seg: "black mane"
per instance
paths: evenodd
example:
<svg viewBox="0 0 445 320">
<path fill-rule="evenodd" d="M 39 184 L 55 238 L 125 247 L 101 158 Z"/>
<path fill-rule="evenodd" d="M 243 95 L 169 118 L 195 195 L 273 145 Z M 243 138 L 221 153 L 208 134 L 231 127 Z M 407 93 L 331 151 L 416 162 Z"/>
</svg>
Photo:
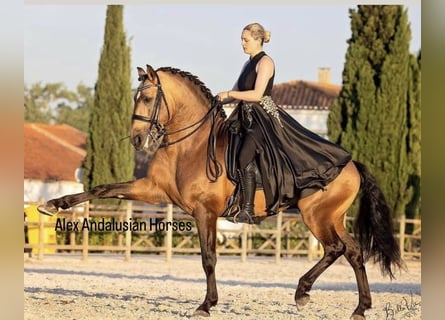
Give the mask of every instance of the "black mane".
<svg viewBox="0 0 445 320">
<path fill-rule="evenodd" d="M 198 77 L 194 75 L 189 72 L 181 70 L 176 68 L 170 67 L 162 67 L 158 69 L 155 71 L 159 71 L 168 72 L 172 74 L 179 74 L 181 77 L 186 78 L 192 82 L 199 87 L 201 91 L 205 94 L 206 98 L 211 102 L 213 102 L 215 98 L 211 92 L 211 90 L 205 86 L 205 85 Z"/>
</svg>

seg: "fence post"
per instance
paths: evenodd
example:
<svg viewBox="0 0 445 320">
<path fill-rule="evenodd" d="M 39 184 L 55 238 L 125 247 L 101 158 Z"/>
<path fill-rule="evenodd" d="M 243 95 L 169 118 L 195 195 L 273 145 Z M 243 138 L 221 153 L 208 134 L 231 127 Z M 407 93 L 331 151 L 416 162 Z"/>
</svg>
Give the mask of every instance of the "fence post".
<svg viewBox="0 0 445 320">
<path fill-rule="evenodd" d="M 71 254 L 75 253 L 75 249 L 74 248 L 76 244 L 76 235 L 75 231 L 71 231 L 69 234 L 70 244 L 71 248 L 70 252 Z M 75 221 L 76 219 L 76 210 L 72 208 L 71 213 L 71 221 Z"/>
<path fill-rule="evenodd" d="M 125 261 L 130 261 L 131 257 L 131 242 L 132 234 L 130 226 L 129 227 L 125 232 Z M 126 222 L 130 224 L 131 226 L 131 222 L 130 220 L 132 217 L 132 201 L 127 201 L 126 218 Z"/>
<path fill-rule="evenodd" d="M 171 261 L 172 253 L 172 238 L 173 231 L 171 227 L 168 227 L 166 231 L 165 243 L 166 251 L 166 261 L 169 262 Z M 168 203 L 167 207 L 167 211 L 166 218 L 167 222 L 172 222 L 173 220 L 173 205 Z"/>
<path fill-rule="evenodd" d="M 38 258 L 39 260 L 43 260 L 44 248 L 44 219 L 41 213 L 38 215 L 39 219 L 39 233 L 38 252 Z"/>
<path fill-rule="evenodd" d="M 84 228 L 82 232 L 82 260 L 85 261 L 88 259 L 89 236 L 89 228 Z M 84 210 L 84 219 L 89 219 L 90 202 L 89 201 L 85 203 Z"/>
<path fill-rule="evenodd" d="M 249 225 L 247 229 L 247 244 L 246 253 L 247 253 L 252 250 L 253 246 L 252 237 L 252 227 Z"/>
<path fill-rule="evenodd" d="M 314 257 L 314 253 L 315 241 L 314 241 L 315 239 L 311 232 L 308 229 L 308 262 L 312 262 Z"/>
<path fill-rule="evenodd" d="M 289 258 L 292 256 L 289 252 L 291 251 L 291 243 L 289 234 L 290 232 L 290 222 L 288 219 L 285 223 L 285 240 L 286 238 L 285 247 L 285 252 L 287 253 L 286 257 Z"/>
<path fill-rule="evenodd" d="M 280 262 L 281 252 L 281 235 L 283 215 L 282 211 L 279 211 L 276 221 L 276 239 L 275 258 L 275 262 L 278 263 Z"/>
<path fill-rule="evenodd" d="M 241 262 L 246 262 L 247 258 L 247 241 L 248 237 L 247 236 L 248 226 L 247 224 L 243 224 L 241 238 Z"/>
<path fill-rule="evenodd" d="M 404 248 L 405 238 L 406 222 L 406 218 L 404 213 L 398 220 L 399 222 L 399 248 L 402 260 L 404 257 Z"/>
</svg>

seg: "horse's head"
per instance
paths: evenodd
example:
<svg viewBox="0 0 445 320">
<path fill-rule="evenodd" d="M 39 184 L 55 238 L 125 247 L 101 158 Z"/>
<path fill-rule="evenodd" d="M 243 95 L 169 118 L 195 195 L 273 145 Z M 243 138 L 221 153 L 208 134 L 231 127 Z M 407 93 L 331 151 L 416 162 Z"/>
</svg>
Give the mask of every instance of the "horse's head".
<svg viewBox="0 0 445 320">
<path fill-rule="evenodd" d="M 170 111 L 158 76 L 156 72 L 151 66 L 147 65 L 147 70 L 137 67 L 140 84 L 134 96 L 134 109 L 132 119 L 131 136 L 131 142 L 137 150 L 144 150 L 151 155 L 154 154 L 163 142 L 165 133 L 164 125 L 167 123 L 170 117 Z"/>
<path fill-rule="evenodd" d="M 175 68 L 163 67 L 155 71 L 151 66 L 147 65 L 147 70 L 137 67 L 140 84 L 134 97 L 134 108 L 130 138 L 133 145 L 137 150 L 145 150 L 149 155 L 153 155 L 159 148 L 173 145 L 193 136 L 195 140 L 189 140 L 189 145 L 196 146 L 196 142 L 208 141 L 207 150 L 207 167 L 208 173 L 213 181 L 221 174 L 221 169 L 216 157 L 216 137 L 220 122 L 225 116 L 221 103 L 212 95 L 210 90 L 194 75 Z M 188 151 L 187 147 L 182 149 Z"/>
</svg>

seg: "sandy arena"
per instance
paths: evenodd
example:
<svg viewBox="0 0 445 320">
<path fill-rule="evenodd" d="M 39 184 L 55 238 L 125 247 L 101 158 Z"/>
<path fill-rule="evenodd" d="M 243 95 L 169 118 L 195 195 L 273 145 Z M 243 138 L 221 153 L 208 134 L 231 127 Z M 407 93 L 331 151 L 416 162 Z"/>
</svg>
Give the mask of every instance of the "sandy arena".
<svg viewBox="0 0 445 320">
<path fill-rule="evenodd" d="M 125 262 L 122 256 L 93 255 L 84 263 L 79 256 L 46 256 L 42 261 L 32 258 L 24 260 L 24 319 L 192 319 L 194 311 L 204 299 L 206 287 L 200 256 L 174 256 L 168 264 L 163 255 L 133 256 L 131 262 Z M 348 319 L 358 303 L 358 296 L 353 269 L 341 259 L 328 269 L 315 283 L 311 292 L 311 301 L 299 311 L 294 302 L 294 294 L 299 278 L 315 264 L 304 259 L 282 258 L 280 263 L 275 263 L 274 257 L 248 257 L 247 263 L 241 263 L 239 257 L 219 256 L 216 270 L 219 304 L 211 309 L 211 319 L 252 319 L 256 320 L 271 319 L 277 320 L 284 319 Z M 398 279 L 391 281 L 381 276 L 378 267 L 368 262 L 367 269 L 374 307 L 365 313 L 367 320 L 421 319 L 421 264 L 408 262 L 408 271 L 396 275 Z"/>
</svg>

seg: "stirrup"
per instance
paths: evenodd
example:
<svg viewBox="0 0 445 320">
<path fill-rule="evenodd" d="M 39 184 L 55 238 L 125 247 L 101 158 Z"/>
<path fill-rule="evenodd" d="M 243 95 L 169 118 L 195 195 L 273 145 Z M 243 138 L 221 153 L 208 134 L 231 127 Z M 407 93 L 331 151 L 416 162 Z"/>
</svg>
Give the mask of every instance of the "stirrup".
<svg viewBox="0 0 445 320">
<path fill-rule="evenodd" d="M 239 204 L 235 203 L 233 203 L 233 204 L 229 206 L 225 209 L 221 215 L 221 217 L 228 218 L 232 218 L 238 214 L 241 210 Z"/>
<path fill-rule="evenodd" d="M 242 209 L 235 213 L 237 214 L 231 216 L 227 216 L 226 219 L 231 222 L 236 223 L 258 224 L 261 222 L 255 214 L 250 214 L 246 209 Z"/>
</svg>

